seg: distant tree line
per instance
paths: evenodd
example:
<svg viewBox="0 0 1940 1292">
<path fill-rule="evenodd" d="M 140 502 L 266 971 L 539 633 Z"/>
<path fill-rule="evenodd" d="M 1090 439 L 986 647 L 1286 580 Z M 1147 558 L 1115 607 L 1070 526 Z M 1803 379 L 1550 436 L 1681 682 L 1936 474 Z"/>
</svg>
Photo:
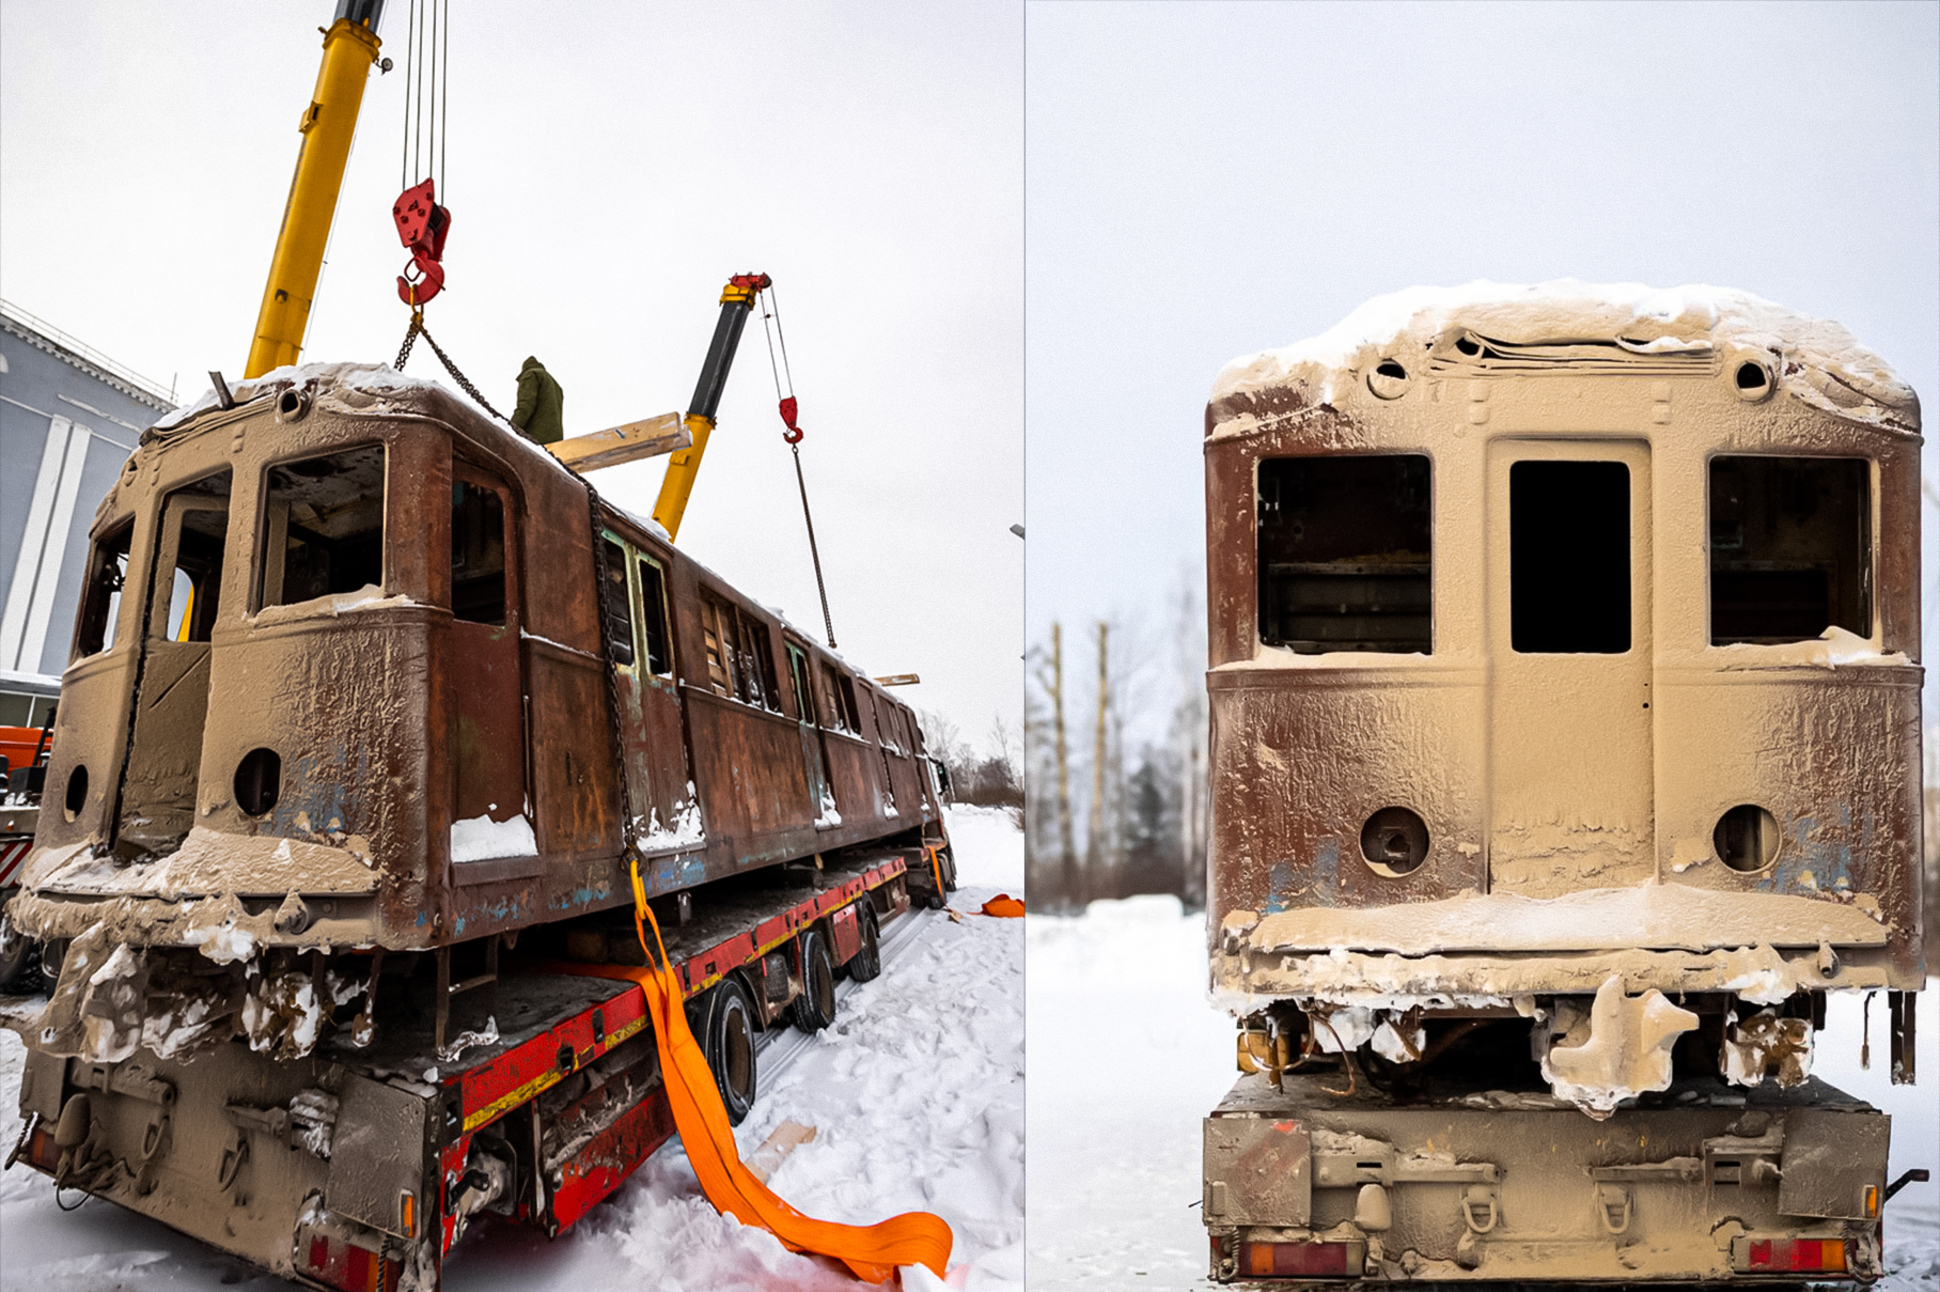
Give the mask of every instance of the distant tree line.
<svg viewBox="0 0 1940 1292">
<path fill-rule="evenodd" d="M 1027 880 L 1032 909 L 1050 913 L 1080 910 L 1090 901 L 1150 893 L 1176 894 L 1191 910 L 1204 907 L 1207 802 L 1204 616 L 1196 578 L 1182 576 L 1158 625 L 1140 616 L 1122 615 L 1070 632 L 1057 620 L 1027 654 L 1023 778 L 1029 806 L 1026 823 Z"/>
<path fill-rule="evenodd" d="M 1001 716 L 994 718 L 983 749 L 972 746 L 963 736 L 956 722 L 935 711 L 920 710 L 918 714 L 928 754 L 942 763 L 949 781 L 949 799 L 955 803 L 1023 810 L 1025 803 L 1025 793 L 1017 735 Z"/>
</svg>

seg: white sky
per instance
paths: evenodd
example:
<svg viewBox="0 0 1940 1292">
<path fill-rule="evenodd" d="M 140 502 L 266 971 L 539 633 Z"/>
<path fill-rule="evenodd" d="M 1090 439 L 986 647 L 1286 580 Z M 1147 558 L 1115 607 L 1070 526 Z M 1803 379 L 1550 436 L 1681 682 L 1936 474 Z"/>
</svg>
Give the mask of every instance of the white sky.
<svg viewBox="0 0 1940 1292">
<path fill-rule="evenodd" d="M 562 382 L 569 435 L 688 406 L 728 274 L 761 269 L 776 278 L 807 438 L 801 448 L 842 653 L 872 673 L 920 672 L 925 682 L 900 694 L 981 736 L 996 713 L 1017 725 L 1023 546 L 1006 529 L 1021 517 L 1021 11 L 994 4 L 520 4 L 456 0 L 450 37 L 447 290 L 426 312 L 433 334 L 494 404 L 509 413 L 522 358 L 535 353 Z M 212 367 L 240 377 L 315 77 L 332 2 L 151 4 L 5 0 L 0 22 L 0 293 L 121 362 L 194 398 Z M 682 532 L 681 546 L 820 638 L 820 612 L 759 321 L 751 319 Z M 400 186 L 407 0 L 389 0 L 381 34 L 397 70 L 370 80 L 304 358 L 393 359 L 409 317 L 392 284 L 405 259 L 389 213 Z M 662 467 L 654 462 L 599 473 L 601 491 L 642 513 L 650 510 Z M 445 379 L 422 341 L 408 371 Z"/>
<path fill-rule="evenodd" d="M 1227 359 L 1319 334 L 1367 298 L 1415 284 L 1576 279 L 1731 285 L 1843 324 L 1888 359 L 1939 416 L 1940 295 L 1940 7 L 1933 4 L 1027 4 L 1028 633 L 1041 641 L 1053 616 L 1071 625 L 1119 612 L 1164 624 L 1163 597 L 1184 562 L 1203 578 L 1202 410 L 1214 376 Z M 1930 623 L 1937 521 L 1926 511 Z"/>
</svg>

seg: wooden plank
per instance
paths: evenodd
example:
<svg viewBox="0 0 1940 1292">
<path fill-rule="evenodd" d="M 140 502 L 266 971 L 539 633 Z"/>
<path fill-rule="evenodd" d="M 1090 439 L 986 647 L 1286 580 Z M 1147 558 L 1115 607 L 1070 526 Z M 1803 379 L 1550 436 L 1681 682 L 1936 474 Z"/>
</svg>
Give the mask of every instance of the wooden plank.
<svg viewBox="0 0 1940 1292">
<path fill-rule="evenodd" d="M 665 414 L 585 435 L 570 437 L 545 446 L 559 460 L 581 471 L 593 470 L 674 452 L 691 446 L 693 436 L 678 412 Z"/>
<path fill-rule="evenodd" d="M 913 673 L 904 673 L 877 677 L 872 680 L 885 687 L 918 684 L 921 677 Z"/>
</svg>

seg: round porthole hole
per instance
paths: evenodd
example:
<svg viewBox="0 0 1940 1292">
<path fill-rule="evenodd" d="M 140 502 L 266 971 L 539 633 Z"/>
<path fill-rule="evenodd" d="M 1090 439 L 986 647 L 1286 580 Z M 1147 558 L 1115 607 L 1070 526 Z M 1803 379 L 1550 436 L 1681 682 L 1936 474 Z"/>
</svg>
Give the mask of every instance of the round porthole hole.
<svg viewBox="0 0 1940 1292">
<path fill-rule="evenodd" d="M 1406 392 L 1410 379 L 1406 369 L 1398 362 L 1392 359 L 1385 359 L 1378 364 L 1368 376 L 1367 383 L 1370 392 L 1380 399 L 1391 400 L 1399 397 Z"/>
<path fill-rule="evenodd" d="M 1738 364 L 1734 372 L 1733 383 L 1740 398 L 1754 403 L 1765 398 L 1772 392 L 1774 379 L 1771 370 L 1764 364 L 1755 360 L 1747 360 Z"/>
<path fill-rule="evenodd" d="M 1376 811 L 1366 820 L 1361 833 L 1361 848 L 1364 860 L 1376 873 L 1391 877 L 1403 876 L 1419 868 L 1427 856 L 1430 840 L 1426 824 L 1418 814 L 1404 807 L 1390 806 Z"/>
<path fill-rule="evenodd" d="M 262 816 L 274 809 L 280 794 L 280 757 L 275 751 L 265 748 L 257 748 L 245 755 L 237 769 L 234 781 L 235 798 L 239 807 L 249 816 Z"/>
<path fill-rule="evenodd" d="M 77 764 L 68 776 L 64 800 L 64 811 L 65 819 L 70 822 L 76 820 L 87 799 L 89 784 L 89 774 L 85 765 Z"/>
<path fill-rule="evenodd" d="M 1720 860 L 1731 870 L 1746 873 L 1763 871 L 1773 864 L 1780 848 L 1780 832 L 1775 818 L 1771 812 L 1759 805 L 1741 804 L 1730 809 L 1721 816 L 1714 830 L 1714 847 Z"/>
</svg>

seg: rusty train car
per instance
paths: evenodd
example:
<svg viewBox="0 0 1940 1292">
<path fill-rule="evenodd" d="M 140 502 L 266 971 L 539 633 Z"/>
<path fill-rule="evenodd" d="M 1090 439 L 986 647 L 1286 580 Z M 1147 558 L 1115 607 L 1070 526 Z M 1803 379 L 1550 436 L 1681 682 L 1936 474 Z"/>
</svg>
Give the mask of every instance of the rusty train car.
<svg viewBox="0 0 1940 1292">
<path fill-rule="evenodd" d="M 1213 996 L 1240 1019 L 1240 1083 L 1205 1123 L 1205 1215 L 1215 1279 L 1625 1281 L 1876 1278 L 1887 1166 L 1888 1118 L 1808 1075 L 1827 992 L 1888 992 L 1895 1080 L 1912 1080 L 1913 995 L 1923 984 L 1920 878 L 1919 408 L 1914 393 L 1840 328 L 1734 292 L 1559 285 L 1407 292 L 1373 302 L 1320 339 L 1230 364 L 1206 409 L 1212 811 L 1209 944 Z"/>
<path fill-rule="evenodd" d="M 914 714 L 867 677 L 669 543 L 657 527 L 606 504 L 549 454 L 436 385 L 375 368 L 321 365 L 275 373 L 151 428 L 98 512 L 37 837 L 12 919 L 53 948 L 58 981 L 33 1040 L 21 1107 L 35 1122 L 15 1156 L 286 1274 L 340 1287 L 370 1276 L 426 1287 L 470 1209 L 487 1206 L 557 1229 L 611 1190 L 669 1131 L 650 1044 L 609 981 L 521 975 L 502 955 L 638 963 L 623 842 L 631 832 L 731 1115 L 753 1098 L 752 1033 L 783 1022 L 826 1023 L 835 972 L 874 976 L 877 923 L 954 886 L 937 785 Z M 327 1147 L 251 1186 L 237 1177 L 255 1135 Z M 391 1154 L 350 1111 L 402 1100 L 405 1149 Z M 166 1087 L 174 1148 L 157 1154 L 144 1096 Z"/>
</svg>

